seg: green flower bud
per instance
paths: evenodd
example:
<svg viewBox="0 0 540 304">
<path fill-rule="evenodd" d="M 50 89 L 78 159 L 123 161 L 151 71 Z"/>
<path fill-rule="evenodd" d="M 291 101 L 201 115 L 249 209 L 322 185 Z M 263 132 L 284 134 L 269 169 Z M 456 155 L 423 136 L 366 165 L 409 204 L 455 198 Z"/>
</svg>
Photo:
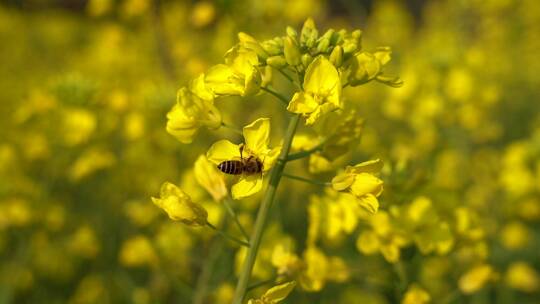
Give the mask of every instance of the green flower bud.
<svg viewBox="0 0 540 304">
<path fill-rule="evenodd" d="M 330 53 L 330 60 L 334 66 L 339 67 L 343 64 L 343 48 L 339 45 L 333 48 L 331 55 Z"/>
<path fill-rule="evenodd" d="M 301 58 L 302 64 L 306 69 L 309 65 L 310 65 L 313 60 L 313 57 L 309 54 L 305 53 L 307 54 L 303 54 Z"/>
<path fill-rule="evenodd" d="M 266 52 L 269 56 L 273 56 L 283 54 L 283 48 L 282 41 L 278 41 L 277 39 L 272 39 L 274 40 L 268 40 L 261 42 L 261 46 Z"/>
<path fill-rule="evenodd" d="M 317 46 L 317 52 L 320 53 L 327 53 L 329 50 L 330 43 L 330 39 L 325 37 L 322 37 L 319 41 L 318 45 Z"/>
<path fill-rule="evenodd" d="M 357 48 L 356 50 L 360 51 L 362 47 L 362 39 L 361 41 L 362 35 L 362 31 L 358 29 L 352 32 L 352 36 L 356 41 Z"/>
<path fill-rule="evenodd" d="M 318 30 L 317 30 L 314 22 L 312 18 L 308 18 L 305 22 L 301 31 L 301 35 L 300 39 L 301 45 L 305 45 L 308 49 L 314 47 L 317 41 L 318 35 Z"/>
<path fill-rule="evenodd" d="M 286 37 L 284 41 L 284 52 L 285 58 L 287 62 L 290 66 L 296 66 L 300 64 L 301 62 L 301 54 L 299 48 L 295 42 L 291 37 Z"/>
<path fill-rule="evenodd" d="M 264 60 L 268 57 L 268 55 L 264 49 L 263 49 L 258 41 L 251 36 L 242 32 L 241 31 L 238 35 L 239 40 L 242 47 L 253 51 L 257 54 L 258 57 Z"/>
<path fill-rule="evenodd" d="M 334 33 L 331 40 L 331 44 L 334 45 L 338 45 L 343 43 L 347 32 L 345 29 L 343 29 L 339 31 Z"/>
<path fill-rule="evenodd" d="M 345 54 L 349 54 L 354 53 L 357 49 L 357 45 L 355 42 L 348 40 L 350 41 L 345 41 L 343 45 L 343 50 Z"/>
<path fill-rule="evenodd" d="M 287 64 L 287 62 L 283 56 L 274 56 L 267 58 L 266 62 L 268 66 L 274 67 L 279 69 L 285 67 Z"/>
<path fill-rule="evenodd" d="M 289 26 L 286 29 L 287 36 L 288 36 L 296 40 L 298 38 L 298 34 L 296 30 L 293 28 Z"/>
<path fill-rule="evenodd" d="M 333 36 L 335 32 L 335 30 L 331 29 L 327 30 L 321 37 L 321 39 L 327 38 L 325 39 L 331 39 Z"/>
</svg>

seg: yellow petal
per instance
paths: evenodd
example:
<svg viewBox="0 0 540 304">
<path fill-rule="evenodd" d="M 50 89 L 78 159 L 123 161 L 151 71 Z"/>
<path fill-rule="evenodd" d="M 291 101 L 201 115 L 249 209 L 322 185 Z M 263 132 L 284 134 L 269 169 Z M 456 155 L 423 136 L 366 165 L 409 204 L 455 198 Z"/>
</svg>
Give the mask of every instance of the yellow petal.
<svg viewBox="0 0 540 304">
<path fill-rule="evenodd" d="M 331 62 L 323 56 L 319 56 L 311 63 L 307 69 L 304 81 L 304 91 L 324 95 L 328 95 L 329 92 L 336 89 L 341 89 L 340 77 L 337 70 Z"/>
<path fill-rule="evenodd" d="M 264 293 L 263 298 L 275 303 L 279 302 L 285 299 L 294 288 L 296 285 L 296 281 L 291 281 L 293 282 L 288 282 L 271 288 L 267 291 Z"/>
<path fill-rule="evenodd" d="M 260 118 L 248 125 L 243 128 L 243 133 L 248 150 L 253 153 L 258 155 L 266 152 L 269 141 L 270 125 L 270 118 Z"/>
<path fill-rule="evenodd" d="M 301 114 L 305 114 L 314 112 L 318 108 L 318 103 L 313 99 L 311 95 L 301 92 L 296 92 L 293 96 L 287 108 L 287 110 L 293 113 Z"/>
<path fill-rule="evenodd" d="M 355 195 L 355 196 L 359 198 L 363 196 L 368 194 L 372 194 L 375 196 L 379 196 L 383 189 L 383 181 L 371 174 L 367 173 L 361 173 L 356 175 L 355 179 L 353 183 L 350 187 L 351 193 Z"/>
<path fill-rule="evenodd" d="M 282 146 L 279 146 L 272 149 L 264 156 L 262 160 L 263 162 L 263 172 L 267 172 L 268 171 L 272 168 L 280 154 Z"/>
<path fill-rule="evenodd" d="M 234 144 L 227 140 L 220 140 L 212 145 L 208 151 L 206 157 L 207 155 L 208 160 L 217 165 L 226 160 L 239 159 L 240 157 L 240 149 L 239 145 Z"/>
<path fill-rule="evenodd" d="M 160 198 L 152 198 L 153 203 L 165 211 L 172 220 L 180 221 L 189 226 L 202 226 L 206 224 L 208 215 L 206 210 L 200 205 L 192 202 L 190 197 L 183 191 L 175 185 L 165 181 L 160 190 Z"/>
<path fill-rule="evenodd" d="M 379 203 L 377 199 L 374 195 L 370 194 L 369 194 L 362 196 L 358 201 L 360 206 L 367 210 L 367 211 L 371 213 L 375 213 L 378 211 Z"/>
<path fill-rule="evenodd" d="M 224 198 L 227 194 L 227 190 L 223 174 L 221 174 L 214 164 L 209 161 L 204 155 L 200 155 L 198 159 L 195 162 L 194 168 L 194 172 L 195 178 L 199 184 L 209 192 L 214 199 L 214 200 L 219 201 Z"/>
<path fill-rule="evenodd" d="M 337 191 L 343 191 L 350 187 L 354 182 L 355 180 L 355 176 L 351 174 L 343 173 L 334 177 L 331 182 L 332 184 L 333 189 Z"/>
<path fill-rule="evenodd" d="M 233 199 L 241 199 L 252 195 L 258 192 L 262 189 L 263 179 L 258 175 L 251 175 L 240 178 L 239 182 L 232 186 L 231 190 Z"/>
<path fill-rule="evenodd" d="M 236 74 L 234 70 L 230 67 L 223 64 L 219 64 L 214 66 L 208 70 L 205 76 L 205 81 L 206 85 L 214 94 L 219 95 L 243 95 L 245 90 L 244 84 L 244 80 L 240 75 Z"/>
<path fill-rule="evenodd" d="M 349 173 L 362 173 L 362 172 L 375 174 L 376 173 L 380 172 L 383 166 L 383 162 L 379 159 L 374 159 L 376 160 L 371 160 L 352 166 L 347 167 L 346 172 Z"/>
</svg>

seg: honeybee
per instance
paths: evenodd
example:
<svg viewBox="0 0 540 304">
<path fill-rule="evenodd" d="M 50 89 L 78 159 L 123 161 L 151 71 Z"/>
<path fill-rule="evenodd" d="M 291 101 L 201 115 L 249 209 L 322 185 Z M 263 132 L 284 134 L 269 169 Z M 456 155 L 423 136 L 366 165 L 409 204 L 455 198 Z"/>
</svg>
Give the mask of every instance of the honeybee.
<svg viewBox="0 0 540 304">
<path fill-rule="evenodd" d="M 220 163 L 217 167 L 221 172 L 232 175 L 238 175 L 243 174 L 247 175 L 262 174 L 263 170 L 263 163 L 260 159 L 255 156 L 250 156 L 247 158 L 243 158 L 243 152 L 244 146 L 240 145 L 240 160 L 227 160 Z"/>
</svg>

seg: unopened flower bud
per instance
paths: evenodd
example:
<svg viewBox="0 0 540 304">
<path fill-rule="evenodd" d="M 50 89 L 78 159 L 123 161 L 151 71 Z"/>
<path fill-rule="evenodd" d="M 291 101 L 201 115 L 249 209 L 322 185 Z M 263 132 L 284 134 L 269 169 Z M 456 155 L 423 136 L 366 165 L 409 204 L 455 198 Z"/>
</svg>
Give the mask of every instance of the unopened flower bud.
<svg viewBox="0 0 540 304">
<path fill-rule="evenodd" d="M 284 50 L 285 58 L 287 62 L 290 66 L 296 66 L 300 64 L 301 62 L 301 54 L 298 46 L 294 40 L 290 37 L 286 37 L 284 41 Z"/>
<path fill-rule="evenodd" d="M 266 62 L 268 66 L 274 67 L 279 69 L 285 67 L 287 64 L 287 62 L 283 56 L 274 56 L 267 58 Z"/>
<path fill-rule="evenodd" d="M 343 61 L 343 48 L 339 45 L 333 48 L 331 55 L 330 53 L 330 60 L 334 66 L 339 67 L 342 65 Z"/>
<path fill-rule="evenodd" d="M 162 185 L 160 192 L 160 198 L 152 198 L 152 202 L 167 213 L 170 219 L 181 222 L 189 226 L 202 226 L 206 225 L 208 215 L 206 210 L 201 205 L 194 203 L 188 195 L 172 183 L 167 182 Z"/>
<path fill-rule="evenodd" d="M 300 40 L 301 44 L 306 46 L 306 47 L 310 48 L 314 47 L 317 41 L 318 37 L 318 31 L 313 20 L 314 19 L 308 18 L 305 22 L 301 31 L 301 35 Z"/>
<path fill-rule="evenodd" d="M 313 57 L 309 54 L 305 53 L 307 54 L 303 54 L 301 58 L 302 64 L 306 69 L 309 65 L 310 65 L 313 60 Z"/>
</svg>

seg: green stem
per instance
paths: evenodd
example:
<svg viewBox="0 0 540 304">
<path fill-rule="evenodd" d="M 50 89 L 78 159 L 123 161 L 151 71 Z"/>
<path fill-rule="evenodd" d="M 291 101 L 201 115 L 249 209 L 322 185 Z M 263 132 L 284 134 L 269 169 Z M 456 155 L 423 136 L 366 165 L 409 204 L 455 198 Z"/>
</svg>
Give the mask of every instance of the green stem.
<svg viewBox="0 0 540 304">
<path fill-rule="evenodd" d="M 270 174 L 268 186 L 261 203 L 258 213 L 251 239 L 251 245 L 248 250 L 236 288 L 234 297 L 233 304 L 242 304 L 251 275 L 252 271 L 257 255 L 263 232 L 269 215 L 269 211 L 273 202 L 286 162 L 287 158 L 300 117 L 299 115 L 294 115 L 290 120 L 285 134 L 283 147 L 273 169 Z"/>
<path fill-rule="evenodd" d="M 196 287 L 195 287 L 192 299 L 193 304 L 204 304 L 207 297 L 208 290 L 214 268 L 219 257 L 223 250 L 224 244 L 224 240 L 218 237 L 214 237 L 211 241 L 210 248 L 208 248 L 208 253 L 205 262 L 202 266 L 200 273 L 197 279 Z M 228 223 L 226 218 L 224 221 L 224 227 Z"/>
<path fill-rule="evenodd" d="M 207 226 L 209 227 L 224 237 L 231 241 L 235 242 L 240 245 L 248 247 L 250 247 L 250 244 L 244 241 L 238 239 L 230 235 L 219 229 L 213 225 L 211 223 L 207 222 Z"/>
<path fill-rule="evenodd" d="M 287 161 L 291 161 L 301 159 L 309 156 L 315 152 L 320 151 L 321 151 L 324 146 L 324 145 L 326 142 L 326 140 L 324 140 L 316 146 L 308 150 L 297 152 L 289 155 L 287 159 Z"/>
<path fill-rule="evenodd" d="M 271 94 L 280 100 L 284 105 L 288 106 L 289 102 L 289 100 L 287 98 L 280 94 L 266 87 L 261 87 L 262 90 L 267 92 Z"/>
<path fill-rule="evenodd" d="M 280 72 L 281 76 L 282 75 L 292 83 L 295 84 L 295 83 L 291 76 L 287 74 L 281 69 L 276 68 L 277 71 Z"/>
<path fill-rule="evenodd" d="M 331 184 L 332 183 L 313 180 L 306 178 L 298 176 L 292 175 L 286 173 L 282 173 L 282 176 L 287 178 L 304 182 L 316 185 L 325 186 L 330 186 Z"/>
<path fill-rule="evenodd" d="M 398 298 L 401 298 L 408 286 L 408 278 L 406 270 L 404 265 L 402 261 L 399 261 L 393 264 L 394 270 L 399 278 L 399 282 L 397 287 L 396 292 Z"/>
<path fill-rule="evenodd" d="M 276 68 L 275 69 L 282 75 L 291 83 L 299 89 L 301 90 L 301 86 L 296 82 L 293 79 L 293 78 L 284 71 L 282 69 Z"/>
<path fill-rule="evenodd" d="M 239 220 L 236 213 L 232 207 L 230 203 L 230 197 L 229 199 L 228 197 L 223 200 L 223 204 L 224 204 L 227 210 L 227 211 L 234 221 L 236 225 L 244 237 L 247 242 L 249 242 L 249 237 L 247 233 L 242 225 Z"/>
</svg>

